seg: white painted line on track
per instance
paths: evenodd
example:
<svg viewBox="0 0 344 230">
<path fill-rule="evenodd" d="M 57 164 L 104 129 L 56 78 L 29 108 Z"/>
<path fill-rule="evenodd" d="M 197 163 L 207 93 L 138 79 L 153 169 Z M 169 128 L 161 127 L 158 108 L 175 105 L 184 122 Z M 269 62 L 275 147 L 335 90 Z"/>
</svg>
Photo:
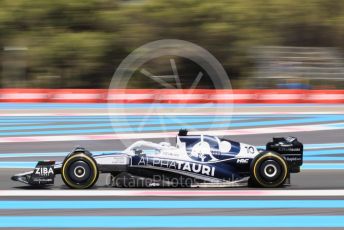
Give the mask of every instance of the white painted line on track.
<svg viewBox="0 0 344 230">
<path fill-rule="evenodd" d="M 110 113 L 104 112 L 101 113 L 97 112 L 92 113 L 88 112 L 74 113 L 76 112 L 51 113 L 47 112 L 47 113 L 1 113 L 0 117 L 5 116 L 25 117 L 26 116 L 137 116 L 146 115 L 153 116 L 155 115 L 160 116 L 177 115 L 175 116 L 188 115 L 207 115 L 211 116 L 216 115 L 303 115 L 332 114 L 330 115 L 339 114 L 344 114 L 344 111 L 327 111 L 321 112 L 317 111 L 305 112 L 292 112 L 288 111 L 274 112 L 235 112 L 237 111 L 221 112 L 214 111 L 206 112 L 198 111 L 195 109 L 193 109 L 197 111 L 184 112 L 155 112 L 151 113 L 147 112 L 114 112 Z M 182 108 L 183 110 L 187 110 L 187 108 Z M 209 108 L 210 111 L 214 108 Z"/>
<path fill-rule="evenodd" d="M 6 143 L 29 142 L 49 142 L 85 140 L 89 141 L 92 140 L 107 140 L 130 139 L 143 139 L 162 138 L 175 137 L 177 132 L 173 131 L 174 132 L 159 132 L 137 133 L 124 133 L 102 134 L 76 135 L 64 135 L 42 136 L 29 136 L 7 137 L 0 137 L 0 143 Z M 268 127 L 256 128 L 236 129 L 224 130 L 202 131 L 203 134 L 221 136 L 253 135 L 257 134 L 266 133 L 264 134 L 281 133 L 299 132 L 316 131 L 329 130 L 344 129 L 341 127 L 344 123 L 332 123 L 330 124 L 318 124 L 304 125 L 286 126 Z M 191 135 L 193 132 L 190 132 Z M 335 125 L 339 125 L 338 127 Z"/>
<path fill-rule="evenodd" d="M 163 189 L 164 190 L 154 189 L 121 189 L 117 190 L 0 190 L 0 197 L 120 197 L 124 196 L 129 197 L 238 197 L 253 197 L 251 196 L 260 197 L 298 197 L 296 196 L 305 197 L 333 197 L 344 196 L 344 189 L 336 190 L 267 190 L 263 189 L 259 190 L 199 190 L 173 189 L 169 190 Z"/>
</svg>

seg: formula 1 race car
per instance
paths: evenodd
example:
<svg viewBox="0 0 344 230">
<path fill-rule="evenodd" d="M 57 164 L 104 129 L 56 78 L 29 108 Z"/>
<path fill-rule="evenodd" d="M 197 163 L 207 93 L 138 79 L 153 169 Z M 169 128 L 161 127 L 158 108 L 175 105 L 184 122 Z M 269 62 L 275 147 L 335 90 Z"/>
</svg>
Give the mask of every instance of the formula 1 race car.
<svg viewBox="0 0 344 230">
<path fill-rule="evenodd" d="M 124 151 L 97 155 L 93 155 L 87 150 L 81 147 L 76 148 L 66 156 L 62 163 L 56 163 L 52 161 L 39 161 L 33 171 L 14 175 L 12 180 L 36 186 L 54 184 L 55 174 L 61 174 L 63 182 L 72 189 L 85 189 L 90 188 L 96 183 L 100 173 L 110 173 L 111 177 L 110 181 L 112 186 L 119 187 L 173 186 L 192 187 L 227 187 L 248 185 L 252 186 L 274 188 L 290 183 L 290 173 L 298 173 L 303 162 L 303 145 L 294 137 L 273 138 L 272 142 L 267 143 L 265 150 L 246 144 L 207 135 L 188 135 L 186 130 L 180 130 L 176 138 L 176 147 L 165 141 L 159 144 L 145 141 L 138 141 L 134 143 Z"/>
</svg>

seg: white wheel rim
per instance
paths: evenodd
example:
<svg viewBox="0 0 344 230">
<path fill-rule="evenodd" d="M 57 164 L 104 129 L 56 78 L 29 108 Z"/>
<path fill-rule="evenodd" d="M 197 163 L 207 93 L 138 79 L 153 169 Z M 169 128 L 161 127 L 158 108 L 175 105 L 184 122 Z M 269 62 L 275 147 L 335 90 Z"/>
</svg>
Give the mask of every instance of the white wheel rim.
<svg viewBox="0 0 344 230">
<path fill-rule="evenodd" d="M 86 171 L 84 167 L 80 166 L 77 166 L 74 170 L 74 175 L 79 178 L 81 178 L 85 175 Z M 81 174 L 78 173 L 78 170 L 82 170 L 83 173 Z"/>
<path fill-rule="evenodd" d="M 271 178 L 275 176 L 276 176 L 277 172 L 277 167 L 275 165 L 271 164 L 267 164 L 264 168 L 264 172 L 267 177 Z M 273 168 L 273 172 L 271 173 L 269 172 L 269 168 Z"/>
</svg>

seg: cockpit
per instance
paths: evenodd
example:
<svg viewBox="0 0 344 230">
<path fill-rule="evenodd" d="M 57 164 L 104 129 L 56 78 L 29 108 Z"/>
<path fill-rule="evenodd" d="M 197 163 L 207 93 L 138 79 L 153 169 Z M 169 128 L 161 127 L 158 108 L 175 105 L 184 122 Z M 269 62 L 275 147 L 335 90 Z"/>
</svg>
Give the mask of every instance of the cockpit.
<svg viewBox="0 0 344 230">
<path fill-rule="evenodd" d="M 223 160 L 235 157 L 240 151 L 240 143 L 216 137 L 217 136 L 201 135 L 187 135 L 187 130 L 183 130 L 178 133 L 177 139 L 177 148 L 184 149 L 191 158 L 195 160 L 207 161 L 212 160 Z"/>
</svg>

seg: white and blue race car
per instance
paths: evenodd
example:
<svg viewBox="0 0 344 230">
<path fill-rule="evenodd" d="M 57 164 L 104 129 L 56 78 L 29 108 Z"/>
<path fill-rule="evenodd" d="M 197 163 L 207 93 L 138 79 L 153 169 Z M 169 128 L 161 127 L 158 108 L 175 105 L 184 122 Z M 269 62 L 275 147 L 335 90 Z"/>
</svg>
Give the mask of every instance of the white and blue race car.
<svg viewBox="0 0 344 230">
<path fill-rule="evenodd" d="M 258 149 L 254 146 L 208 135 L 188 135 L 187 130 L 180 130 L 176 138 L 176 146 L 166 142 L 158 143 L 143 141 L 137 141 L 121 152 L 108 153 L 94 156 L 91 152 L 81 147 L 76 148 L 66 156 L 62 163 L 56 163 L 52 161 L 39 161 L 33 171 L 14 175 L 13 180 L 36 186 L 54 184 L 55 175 L 60 174 L 65 184 L 71 188 L 78 189 L 84 189 L 91 188 L 97 181 L 100 173 L 110 173 L 112 186 L 120 187 L 165 186 L 198 187 L 222 187 L 241 186 L 245 185 L 270 188 L 282 186 L 290 183 L 290 173 L 298 173 L 303 162 L 303 145 L 294 137 L 273 138 L 272 142 L 267 143 L 266 149 Z"/>
</svg>

